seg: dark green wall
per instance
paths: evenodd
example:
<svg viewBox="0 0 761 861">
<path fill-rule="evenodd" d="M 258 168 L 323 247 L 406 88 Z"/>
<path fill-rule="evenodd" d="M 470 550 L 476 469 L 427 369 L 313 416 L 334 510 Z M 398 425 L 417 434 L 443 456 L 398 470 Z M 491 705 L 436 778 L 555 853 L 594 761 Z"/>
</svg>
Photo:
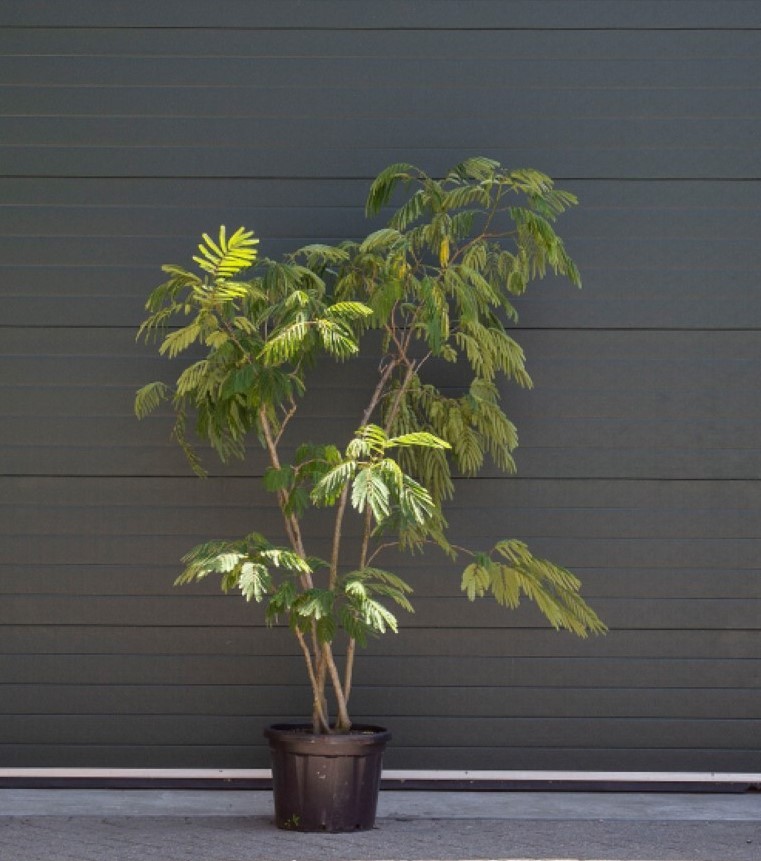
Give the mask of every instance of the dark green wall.
<svg viewBox="0 0 761 861">
<path fill-rule="evenodd" d="M 506 395 L 521 435 L 518 477 L 460 481 L 450 518 L 456 536 L 474 541 L 516 536 L 582 576 L 586 595 L 612 628 L 606 639 L 586 642 L 548 630 L 530 607 L 513 614 L 459 596 L 457 570 L 430 556 L 414 563 L 419 607 L 398 636 L 372 645 L 360 663 L 354 714 L 393 728 L 389 767 L 761 771 L 761 455 L 757 377 L 761 352 L 761 169 L 757 81 L 761 75 L 761 5 L 741 2 L 346 2 L 103 2 L 72 0 L 66 3 L 6 2 L 0 8 L 0 505 L 0 764 L 15 766 L 265 766 L 260 728 L 271 719 L 302 717 L 310 705 L 287 633 L 264 631 L 257 610 L 206 587 L 173 591 L 179 555 L 203 538 L 276 527 L 273 510 L 254 502 L 244 475 L 261 472 L 260 460 L 199 482 L 170 443 L 168 418 L 137 423 L 131 412 L 135 388 L 167 371 L 166 363 L 133 339 L 146 294 L 160 279 L 159 264 L 188 261 L 201 231 L 246 223 L 262 238 L 261 251 L 272 256 L 303 242 L 361 234 L 363 199 L 371 176 L 391 161 L 407 159 L 434 173 L 474 153 L 547 171 L 582 200 L 559 227 L 584 274 L 585 290 L 544 283 L 522 302 L 520 332 L 536 387 Z M 324 438 L 350 431 L 360 408 L 363 362 L 321 376 L 307 409 L 309 432 Z"/>
</svg>

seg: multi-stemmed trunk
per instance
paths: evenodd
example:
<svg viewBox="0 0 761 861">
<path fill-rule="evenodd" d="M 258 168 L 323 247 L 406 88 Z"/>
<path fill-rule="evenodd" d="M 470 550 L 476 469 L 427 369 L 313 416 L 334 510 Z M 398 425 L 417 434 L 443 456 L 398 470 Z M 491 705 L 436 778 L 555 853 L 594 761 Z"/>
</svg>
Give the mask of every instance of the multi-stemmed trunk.
<svg viewBox="0 0 761 861">
<path fill-rule="evenodd" d="M 320 642 L 313 622 L 311 635 L 307 636 L 298 629 L 294 631 L 304 658 L 313 696 L 312 725 L 315 734 L 349 732 L 352 724 L 348 708 L 352 685 L 356 639 L 348 637 L 342 676 L 339 669 L 332 642 Z M 360 426 L 366 425 L 378 408 L 398 368 L 405 368 L 394 399 L 385 417 L 386 433 L 390 431 L 405 392 L 422 360 L 412 360 L 408 355 L 413 329 L 407 325 L 405 337 L 400 337 L 396 327 L 388 326 L 388 333 L 397 350 L 396 356 L 385 365 L 361 418 Z M 335 592 L 338 586 L 344 521 L 349 503 L 349 485 L 342 492 L 335 509 L 328 583 L 328 589 Z M 298 518 L 288 511 L 286 492 L 279 491 L 278 500 L 288 538 L 294 551 L 305 559 L 306 553 Z M 260 414 L 260 422 L 271 465 L 277 470 L 281 467 L 277 446 L 284 427 L 275 439 L 266 416 L 263 410 Z M 361 569 L 367 566 L 373 525 L 369 507 L 365 510 L 358 566 Z M 331 723 L 327 692 L 328 686 L 332 691 L 335 702 L 335 720 Z M 308 589 L 315 585 L 310 574 L 302 575 L 301 588 Z"/>
</svg>

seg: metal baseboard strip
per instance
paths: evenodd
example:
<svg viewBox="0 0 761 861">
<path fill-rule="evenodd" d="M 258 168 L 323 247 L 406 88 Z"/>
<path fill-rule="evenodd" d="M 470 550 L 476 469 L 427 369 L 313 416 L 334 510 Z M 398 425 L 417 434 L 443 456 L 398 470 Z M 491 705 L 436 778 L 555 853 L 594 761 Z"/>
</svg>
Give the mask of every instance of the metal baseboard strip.
<svg viewBox="0 0 761 861">
<path fill-rule="evenodd" d="M 135 789 L 259 789 L 271 789 L 272 781 L 270 769 L 193 769 L 171 768 L 0 768 L 0 788 L 69 788 L 92 789 L 104 788 Z"/>
<path fill-rule="evenodd" d="M 426 770 L 388 769 L 383 772 L 383 789 L 499 791 L 589 791 L 622 792 L 626 791 L 731 792 L 761 791 L 761 774 L 753 773 L 686 772 L 636 772 L 489 770 Z M 169 789 L 193 788 L 248 789 L 270 789 L 272 772 L 268 769 L 158 769 L 110 768 L 0 768 L 0 788 L 114 788 Z"/>
</svg>

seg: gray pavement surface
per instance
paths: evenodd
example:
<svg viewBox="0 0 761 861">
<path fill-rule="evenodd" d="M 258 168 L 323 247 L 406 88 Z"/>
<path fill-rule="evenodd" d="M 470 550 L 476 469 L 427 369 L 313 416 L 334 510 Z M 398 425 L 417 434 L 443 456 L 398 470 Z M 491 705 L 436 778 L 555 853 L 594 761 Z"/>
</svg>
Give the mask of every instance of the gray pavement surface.
<svg viewBox="0 0 761 861">
<path fill-rule="evenodd" d="M 761 861 L 761 793 L 717 794 L 557 792 L 458 792 L 382 791 L 377 826 L 372 832 L 334 835 L 302 834 L 277 830 L 272 824 L 272 804 L 270 792 L 225 790 L 0 790 L 0 861 L 282 861 L 478 861 L 485 859 L 548 861 L 587 859 L 598 861 Z"/>
</svg>

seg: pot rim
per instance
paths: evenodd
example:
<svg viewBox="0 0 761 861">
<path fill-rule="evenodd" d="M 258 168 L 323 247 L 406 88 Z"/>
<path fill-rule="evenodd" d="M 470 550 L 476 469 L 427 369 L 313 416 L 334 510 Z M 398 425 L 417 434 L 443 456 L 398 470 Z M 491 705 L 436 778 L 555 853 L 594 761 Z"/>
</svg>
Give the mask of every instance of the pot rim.
<svg viewBox="0 0 761 861">
<path fill-rule="evenodd" d="M 385 728 L 377 725 L 357 723 L 352 725 L 351 730 L 347 733 L 325 734 L 313 734 L 311 723 L 300 723 L 276 723 L 265 728 L 264 734 L 269 740 L 271 745 L 275 744 L 284 746 L 295 745 L 326 746 L 331 748 L 336 747 L 358 747 L 382 745 L 387 743 L 392 737 L 391 732 Z"/>
</svg>

